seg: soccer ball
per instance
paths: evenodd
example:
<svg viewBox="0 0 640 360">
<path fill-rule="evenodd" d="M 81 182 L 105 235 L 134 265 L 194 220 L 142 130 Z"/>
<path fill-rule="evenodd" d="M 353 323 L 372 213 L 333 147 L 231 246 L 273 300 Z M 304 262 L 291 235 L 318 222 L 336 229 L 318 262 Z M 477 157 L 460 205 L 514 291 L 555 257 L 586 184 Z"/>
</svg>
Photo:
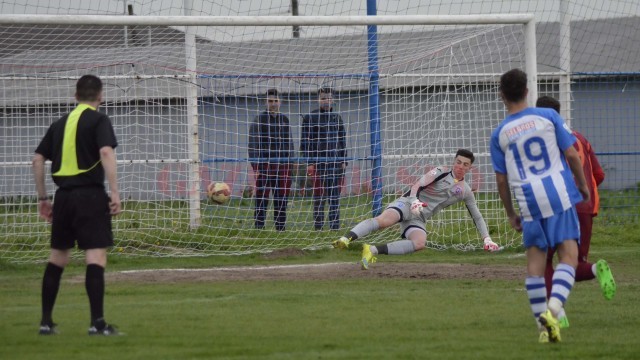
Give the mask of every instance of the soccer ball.
<svg viewBox="0 0 640 360">
<path fill-rule="evenodd" d="M 226 183 L 222 182 L 216 182 L 218 183 L 211 182 L 207 188 L 207 192 L 209 199 L 213 202 L 217 204 L 224 204 L 228 202 L 230 198 L 231 193 L 231 189 Z"/>
</svg>

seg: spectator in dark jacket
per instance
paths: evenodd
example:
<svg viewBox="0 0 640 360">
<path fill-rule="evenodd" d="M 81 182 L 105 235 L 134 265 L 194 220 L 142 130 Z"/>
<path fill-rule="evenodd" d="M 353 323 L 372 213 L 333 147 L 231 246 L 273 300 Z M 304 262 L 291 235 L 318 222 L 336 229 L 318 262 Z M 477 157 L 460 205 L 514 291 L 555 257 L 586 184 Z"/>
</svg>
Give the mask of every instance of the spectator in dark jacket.
<svg viewBox="0 0 640 360">
<path fill-rule="evenodd" d="M 249 141 L 248 150 L 250 161 L 256 177 L 255 212 L 255 227 L 262 230 L 265 226 L 266 214 L 269 203 L 269 193 L 273 191 L 274 205 L 274 219 L 276 231 L 285 231 L 287 201 L 291 184 L 290 169 L 290 161 L 293 156 L 294 148 L 291 136 L 289 119 L 279 112 L 280 106 L 280 99 L 276 89 L 271 89 L 266 92 L 267 110 L 259 114 L 251 125 L 249 131 Z"/>
<path fill-rule="evenodd" d="M 312 176 L 314 185 L 313 198 L 314 225 L 316 230 L 322 230 L 324 223 L 324 205 L 327 200 L 329 204 L 329 212 L 328 216 L 330 229 L 337 230 L 341 227 L 339 217 L 340 213 L 339 204 L 341 188 L 344 178 L 345 169 L 347 165 L 346 158 L 346 133 L 342 118 L 338 113 L 333 112 L 333 90 L 329 88 L 323 88 L 318 92 L 319 109 L 313 111 L 303 118 L 300 149 L 302 156 L 308 164 L 307 173 Z"/>
</svg>

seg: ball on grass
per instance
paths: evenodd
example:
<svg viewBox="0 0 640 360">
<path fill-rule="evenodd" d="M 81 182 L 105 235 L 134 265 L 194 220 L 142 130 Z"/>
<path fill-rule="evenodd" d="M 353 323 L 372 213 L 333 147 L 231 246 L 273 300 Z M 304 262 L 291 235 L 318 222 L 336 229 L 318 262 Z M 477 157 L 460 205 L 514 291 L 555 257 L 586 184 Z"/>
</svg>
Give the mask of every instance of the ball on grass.
<svg viewBox="0 0 640 360">
<path fill-rule="evenodd" d="M 222 205 L 228 202 L 230 198 L 231 194 L 231 189 L 226 183 L 222 182 L 213 182 L 208 185 L 207 189 L 207 193 L 210 200 L 214 203 Z"/>
</svg>

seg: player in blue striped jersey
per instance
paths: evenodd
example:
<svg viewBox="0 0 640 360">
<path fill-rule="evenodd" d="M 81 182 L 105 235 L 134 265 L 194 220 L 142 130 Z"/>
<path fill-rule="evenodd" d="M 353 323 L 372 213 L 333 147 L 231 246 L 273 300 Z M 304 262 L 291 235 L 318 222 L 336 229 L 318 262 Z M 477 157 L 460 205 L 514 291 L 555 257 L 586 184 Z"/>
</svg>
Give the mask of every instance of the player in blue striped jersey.
<svg viewBox="0 0 640 360">
<path fill-rule="evenodd" d="M 527 278 L 525 282 L 531 308 L 540 329 L 540 342 L 560 342 L 560 335 L 557 317 L 567 299 L 575 280 L 575 271 L 578 261 L 579 224 L 574 204 L 589 199 L 589 193 L 579 156 L 573 145 L 576 140 L 562 118 L 553 109 L 529 108 L 525 99 L 528 93 L 526 73 L 518 69 L 512 69 L 500 77 L 500 94 L 509 114 L 492 133 L 490 148 L 499 193 L 511 225 L 515 229 L 523 232 L 523 240 L 527 255 Z M 551 295 L 547 302 L 544 275 L 546 259 L 546 252 L 549 247 L 558 249 L 559 261 L 552 280 Z M 515 212 L 510 190 L 513 191 L 520 210 L 520 216 Z"/>
</svg>

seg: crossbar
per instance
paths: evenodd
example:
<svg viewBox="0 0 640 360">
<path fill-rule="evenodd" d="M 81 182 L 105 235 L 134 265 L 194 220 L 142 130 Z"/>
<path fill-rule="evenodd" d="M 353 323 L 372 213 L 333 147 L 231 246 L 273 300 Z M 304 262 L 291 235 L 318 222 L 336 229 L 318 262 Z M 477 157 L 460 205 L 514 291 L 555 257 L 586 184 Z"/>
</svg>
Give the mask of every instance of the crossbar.
<svg viewBox="0 0 640 360">
<path fill-rule="evenodd" d="M 534 14 L 499 14 L 477 15 L 396 15 L 358 16 L 213 16 L 130 16 L 108 15 L 48 15 L 2 14 L 0 18 L 0 25 L 15 25 L 19 24 L 34 25 L 104 25 L 123 26 L 127 25 L 188 26 L 251 26 L 334 25 L 453 25 L 476 24 L 524 24 L 534 20 Z"/>
</svg>

